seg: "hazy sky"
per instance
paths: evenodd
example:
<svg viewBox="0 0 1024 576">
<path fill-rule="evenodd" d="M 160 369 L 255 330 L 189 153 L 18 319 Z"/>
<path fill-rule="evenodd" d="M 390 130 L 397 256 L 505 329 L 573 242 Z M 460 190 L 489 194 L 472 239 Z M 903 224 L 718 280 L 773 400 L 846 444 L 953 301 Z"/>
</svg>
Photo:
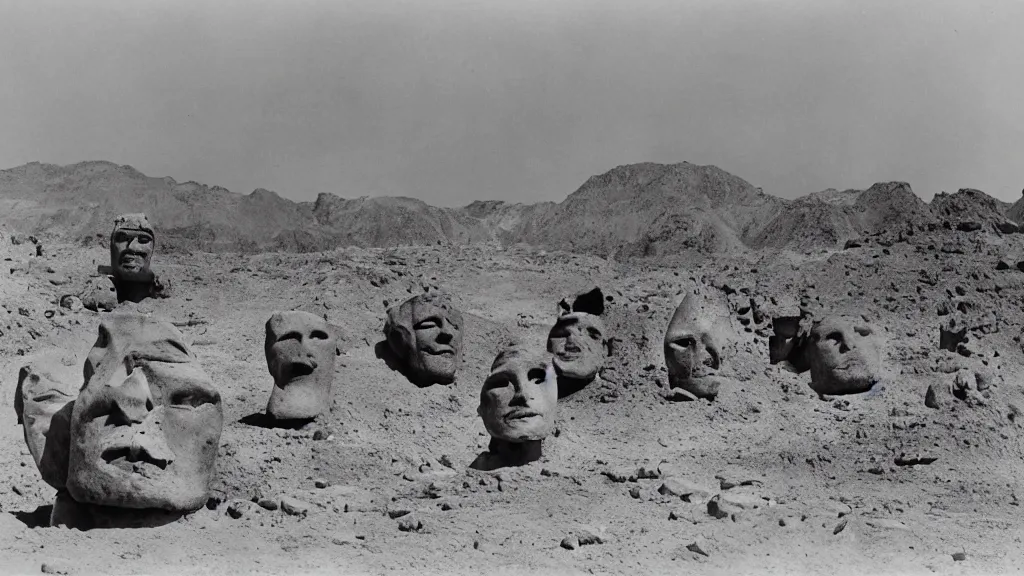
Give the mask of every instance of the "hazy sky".
<svg viewBox="0 0 1024 576">
<path fill-rule="evenodd" d="M 1007 201 L 1018 199 L 1024 181 L 1024 1 L 811 1 L 440 1 L 178 0 L 0 1 L 0 168 L 37 160 L 61 164 L 100 159 L 133 166 L 147 174 L 221 185 L 243 194 L 262 186 L 296 200 L 312 200 L 320 191 L 346 196 L 407 195 L 439 205 L 463 205 L 475 199 L 561 200 L 591 176 L 623 164 L 645 161 L 714 164 L 778 196 L 792 197 L 827 188 L 865 188 L 877 181 L 906 180 L 926 200 L 938 192 L 973 186 Z"/>
</svg>

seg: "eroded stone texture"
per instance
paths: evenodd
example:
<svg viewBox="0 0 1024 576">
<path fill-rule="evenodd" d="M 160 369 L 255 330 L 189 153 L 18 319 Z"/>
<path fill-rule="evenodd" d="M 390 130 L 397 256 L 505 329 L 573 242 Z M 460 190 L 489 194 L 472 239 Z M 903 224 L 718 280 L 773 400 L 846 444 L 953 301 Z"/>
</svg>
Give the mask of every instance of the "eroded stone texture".
<svg viewBox="0 0 1024 576">
<path fill-rule="evenodd" d="M 860 319 L 835 315 L 815 321 L 802 354 L 811 373 L 811 388 L 820 394 L 834 395 L 859 393 L 868 391 L 879 381 L 881 368 L 879 352 L 872 327 Z"/>
<path fill-rule="evenodd" d="M 599 287 L 576 295 L 571 303 L 565 298 L 559 304 L 560 315 L 548 335 L 547 350 L 552 354 L 554 367 L 559 377 L 585 383 L 593 380 L 602 366 L 607 355 L 607 345 L 606 330 L 601 315 L 604 311 L 604 299 Z"/>
<path fill-rule="evenodd" d="M 417 385 L 446 384 L 453 382 L 461 360 L 463 319 L 461 313 L 455 308 L 447 295 L 432 292 L 419 295 L 389 309 L 384 329 L 384 333 L 391 351 L 402 365 L 406 376 Z"/>
<path fill-rule="evenodd" d="M 729 325 L 729 313 L 724 304 L 702 295 L 691 293 L 685 296 L 675 311 L 669 323 L 664 339 L 664 353 L 670 388 L 680 388 L 699 398 L 714 399 L 721 387 L 730 383 L 731 379 L 722 374 L 724 346 L 729 335 L 724 333 Z"/>
<path fill-rule="evenodd" d="M 45 482 L 55 488 L 63 489 L 67 480 L 70 418 L 77 392 L 71 376 L 55 366 L 50 366 L 44 361 L 29 364 L 21 368 L 15 398 L 15 409 L 22 424 L 26 444 Z"/>
<path fill-rule="evenodd" d="M 267 407 L 267 415 L 276 420 L 292 420 L 313 419 L 330 406 L 335 359 L 339 352 L 337 332 L 325 319 L 309 312 L 298 311 L 274 312 L 266 324 L 265 352 L 269 371 L 274 379 L 274 386 Z"/>
<path fill-rule="evenodd" d="M 100 324 L 98 338 L 88 356 L 84 370 L 85 383 L 73 407 L 70 422 L 70 443 L 67 492 L 76 503 L 119 508 L 150 509 L 180 512 L 194 511 L 205 504 L 209 485 L 215 474 L 215 462 L 223 421 L 220 395 L 177 329 L 167 322 L 140 315 L 111 315 Z"/>
<path fill-rule="evenodd" d="M 553 431 L 557 414 L 558 383 L 549 354 L 520 347 L 511 347 L 498 354 L 492 365 L 490 374 L 482 386 L 478 411 L 488 432 L 492 438 L 489 451 L 478 458 L 472 467 L 486 469 L 524 464 L 540 458 L 542 441 Z"/>
</svg>

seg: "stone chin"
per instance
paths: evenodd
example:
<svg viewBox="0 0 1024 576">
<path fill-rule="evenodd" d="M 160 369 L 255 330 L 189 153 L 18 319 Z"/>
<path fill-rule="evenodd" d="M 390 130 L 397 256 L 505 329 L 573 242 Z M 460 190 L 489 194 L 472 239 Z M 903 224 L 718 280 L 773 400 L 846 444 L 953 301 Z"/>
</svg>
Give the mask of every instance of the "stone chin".
<svg viewBox="0 0 1024 576">
<path fill-rule="evenodd" d="M 506 424 L 498 426 L 486 426 L 488 432 L 492 437 L 509 442 L 514 443 L 541 440 L 547 437 L 550 433 L 553 427 L 541 417 L 536 417 L 537 422 L 525 422 L 517 424 Z"/>
<path fill-rule="evenodd" d="M 187 512 L 197 510 L 206 504 L 208 497 L 206 480 L 199 482 L 177 477 L 174 472 L 173 463 L 163 470 L 153 467 L 153 478 L 147 478 L 139 474 L 126 471 L 102 461 L 89 471 L 80 470 L 69 474 L 67 486 L 69 494 L 77 501 L 83 503 L 137 509 L 156 509 Z"/>
<path fill-rule="evenodd" d="M 455 355 L 433 355 L 426 352 L 421 352 L 420 360 L 414 370 L 420 379 L 441 384 L 449 384 L 454 382 L 457 370 L 457 359 Z"/>
<path fill-rule="evenodd" d="M 329 404 L 330 386 L 325 386 L 313 378 L 301 378 L 289 382 L 283 387 L 275 385 L 267 406 L 267 414 L 277 420 L 310 420 L 315 418 L 323 412 Z"/>
<path fill-rule="evenodd" d="M 577 380 L 589 381 L 595 378 L 599 370 L 599 365 L 588 361 L 584 358 L 572 360 L 561 359 L 557 356 L 553 356 L 553 364 L 559 376 Z"/>
<path fill-rule="evenodd" d="M 723 387 L 729 386 L 735 382 L 732 378 L 716 375 L 711 375 L 699 377 L 678 377 L 670 375 L 669 380 L 670 388 L 677 388 L 682 389 L 699 398 L 714 399 Z"/>
<path fill-rule="evenodd" d="M 831 395 L 854 394 L 866 392 L 872 389 L 879 380 L 878 376 L 871 370 L 863 366 L 849 366 L 851 367 L 833 369 L 820 371 L 812 368 L 811 388 L 817 393 Z"/>
</svg>

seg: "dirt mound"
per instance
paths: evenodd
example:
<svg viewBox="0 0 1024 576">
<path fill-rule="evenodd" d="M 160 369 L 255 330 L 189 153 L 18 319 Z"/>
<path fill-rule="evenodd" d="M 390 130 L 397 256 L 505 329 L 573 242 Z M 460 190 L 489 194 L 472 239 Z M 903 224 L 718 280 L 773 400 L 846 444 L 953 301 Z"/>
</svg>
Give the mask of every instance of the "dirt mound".
<svg viewBox="0 0 1024 576">
<path fill-rule="evenodd" d="M 1019 231 L 1019 227 L 1007 214 L 1010 209 L 1009 205 L 990 196 L 979 190 L 964 188 L 953 194 L 939 193 L 933 199 L 930 206 L 936 217 L 947 227 L 968 231 L 983 229 L 1004 233 L 1015 233 Z"/>
</svg>

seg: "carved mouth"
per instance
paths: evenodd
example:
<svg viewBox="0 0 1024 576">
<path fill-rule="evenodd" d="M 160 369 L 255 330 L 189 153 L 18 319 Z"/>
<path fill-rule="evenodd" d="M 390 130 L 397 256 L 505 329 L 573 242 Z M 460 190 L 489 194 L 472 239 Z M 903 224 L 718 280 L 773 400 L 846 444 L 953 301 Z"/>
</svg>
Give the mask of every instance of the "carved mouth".
<svg viewBox="0 0 1024 576">
<path fill-rule="evenodd" d="M 113 465 L 123 470 L 141 474 L 145 476 L 144 469 L 145 464 L 152 465 L 164 471 L 169 464 L 169 461 L 161 458 L 154 457 L 144 448 L 139 447 L 136 451 L 129 447 L 112 447 L 104 450 L 101 454 L 101 458 L 108 464 Z"/>
<path fill-rule="evenodd" d="M 505 421 L 524 420 L 536 417 L 540 417 L 542 415 L 540 413 L 533 410 L 525 409 L 523 410 L 517 410 L 509 413 L 504 416 Z"/>
<path fill-rule="evenodd" d="M 292 379 L 300 378 L 302 377 L 311 375 L 316 367 L 306 363 L 291 363 L 289 370 Z"/>
<path fill-rule="evenodd" d="M 424 352 L 429 355 L 438 356 L 454 357 L 455 351 L 452 349 L 444 348 L 446 349 L 436 349 L 438 350 L 430 349 L 423 349 Z"/>
</svg>

